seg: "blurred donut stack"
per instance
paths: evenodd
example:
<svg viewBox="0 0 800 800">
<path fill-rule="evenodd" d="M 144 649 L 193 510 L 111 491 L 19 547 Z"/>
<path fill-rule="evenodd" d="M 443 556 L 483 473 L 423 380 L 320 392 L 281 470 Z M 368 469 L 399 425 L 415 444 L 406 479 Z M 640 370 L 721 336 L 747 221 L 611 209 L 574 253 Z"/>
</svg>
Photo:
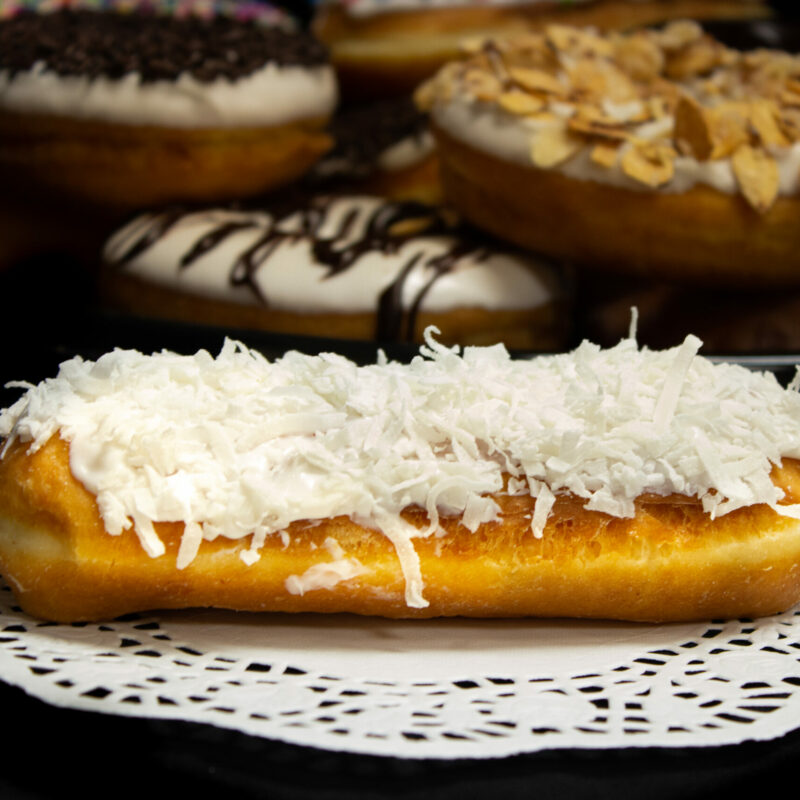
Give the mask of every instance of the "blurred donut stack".
<svg viewBox="0 0 800 800">
<path fill-rule="evenodd" d="M 348 340 L 417 342 L 432 323 L 446 343 L 504 345 L 526 351 L 559 351 L 586 336 L 607 345 L 627 334 L 635 305 L 640 343 L 671 345 L 693 331 L 705 339 L 707 352 L 800 350 L 800 102 L 800 57 L 763 47 L 790 28 L 767 3 L 753 0 L 526 0 L 324 0 L 318 6 L 211 0 L 0 2 L 0 270 L 59 256 L 91 277 L 100 304 L 130 316 Z M 743 38 L 763 45 L 736 50 L 707 31 Z"/>
</svg>

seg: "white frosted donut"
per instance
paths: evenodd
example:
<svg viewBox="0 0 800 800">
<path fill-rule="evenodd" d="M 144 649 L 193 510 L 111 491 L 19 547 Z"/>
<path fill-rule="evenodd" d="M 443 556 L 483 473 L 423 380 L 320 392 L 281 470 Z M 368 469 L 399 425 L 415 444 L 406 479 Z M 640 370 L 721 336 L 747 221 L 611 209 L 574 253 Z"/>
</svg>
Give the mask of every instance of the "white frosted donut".
<svg viewBox="0 0 800 800">
<path fill-rule="evenodd" d="M 174 210 L 141 215 L 112 236 L 105 247 L 104 285 L 107 296 L 130 311 L 244 325 L 286 332 L 395 340 L 419 340 L 424 325 L 436 323 L 446 340 L 487 341 L 510 339 L 515 345 L 550 349 L 558 344 L 565 319 L 558 311 L 563 298 L 555 271 L 540 261 L 495 247 L 490 241 L 453 223 L 442 210 L 414 203 L 393 203 L 377 197 L 342 195 L 316 198 L 274 210 Z"/>
</svg>

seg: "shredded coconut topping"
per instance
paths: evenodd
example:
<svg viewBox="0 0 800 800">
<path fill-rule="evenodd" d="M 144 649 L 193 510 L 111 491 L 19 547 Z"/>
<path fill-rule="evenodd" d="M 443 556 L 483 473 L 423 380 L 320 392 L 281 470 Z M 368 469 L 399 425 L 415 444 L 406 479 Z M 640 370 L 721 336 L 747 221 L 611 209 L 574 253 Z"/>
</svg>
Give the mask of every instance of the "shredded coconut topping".
<svg viewBox="0 0 800 800">
<path fill-rule="evenodd" d="M 644 493 L 696 496 L 713 517 L 760 502 L 797 517 L 799 508 L 779 504 L 784 494 L 770 480 L 771 469 L 785 457 L 800 458 L 800 394 L 782 388 L 774 377 L 728 364 L 714 364 L 696 354 L 701 342 L 691 335 L 680 347 L 654 353 L 628 338 L 607 351 L 585 341 L 572 353 L 513 361 L 502 346 L 448 350 L 435 341 L 429 330 L 420 354 L 407 366 L 384 359 L 363 368 L 336 354 L 309 356 L 292 351 L 274 362 L 236 342 L 227 341 L 216 359 L 204 350 L 192 356 L 116 350 L 94 362 L 76 358 L 62 364 L 57 377 L 37 385 L 13 384 L 27 391 L 13 406 L 0 412 L 0 436 L 31 443 L 33 451 L 57 434 L 70 443 L 71 471 L 96 497 L 106 529 L 113 536 L 133 526 L 146 552 L 155 557 L 165 552 L 153 523 L 180 520 L 187 524 L 177 566 L 189 564 L 205 539 L 253 537 L 242 558 L 252 564 L 266 536 L 282 532 L 291 522 L 346 515 L 385 534 L 395 546 L 406 581 L 406 602 L 414 608 L 426 605 L 414 538 L 441 534 L 440 517 L 456 515 L 471 532 L 501 514 L 492 494 L 528 490 L 537 501 L 531 524 L 534 535 L 542 536 L 556 496 L 567 492 L 585 500 L 585 507 L 619 517 L 633 516 L 635 499 Z M 398 516 L 409 505 L 426 509 L 431 524 L 418 530 Z"/>
</svg>

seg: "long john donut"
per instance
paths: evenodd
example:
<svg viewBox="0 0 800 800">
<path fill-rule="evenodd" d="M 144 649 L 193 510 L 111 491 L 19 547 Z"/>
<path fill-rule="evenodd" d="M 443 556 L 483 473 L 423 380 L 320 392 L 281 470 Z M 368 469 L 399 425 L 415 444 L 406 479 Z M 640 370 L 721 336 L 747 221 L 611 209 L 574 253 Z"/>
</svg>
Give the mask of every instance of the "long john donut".
<svg viewBox="0 0 800 800">
<path fill-rule="evenodd" d="M 64 621 L 108 617 L 136 610 L 210 605 L 247 610 L 350 612 L 398 617 L 535 615 L 664 620 L 766 614 L 784 610 L 800 599 L 800 464 L 800 399 L 794 390 L 782 390 L 773 378 L 695 357 L 699 341 L 689 337 L 680 348 L 656 353 L 638 350 L 630 339 L 606 352 L 586 343 L 570 355 L 514 363 L 498 348 L 469 348 L 462 357 L 428 339 L 428 350 L 409 367 L 382 363 L 361 369 L 337 356 L 308 357 L 293 353 L 272 364 L 229 343 L 217 358 L 113 352 L 95 363 L 76 360 L 63 364 L 59 377 L 33 388 L 0 418 L 0 433 L 8 437 L 0 464 L 0 567 L 24 609 L 37 616 Z"/>
</svg>

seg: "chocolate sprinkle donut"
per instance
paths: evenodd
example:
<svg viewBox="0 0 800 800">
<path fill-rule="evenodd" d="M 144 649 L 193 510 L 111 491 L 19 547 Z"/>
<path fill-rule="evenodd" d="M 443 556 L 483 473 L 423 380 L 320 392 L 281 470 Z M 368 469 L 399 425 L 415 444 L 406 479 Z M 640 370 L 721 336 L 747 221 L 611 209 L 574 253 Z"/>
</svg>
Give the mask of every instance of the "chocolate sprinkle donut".
<svg viewBox="0 0 800 800">
<path fill-rule="evenodd" d="M 47 14 L 23 13 L 0 23 L 0 69 L 8 70 L 11 75 L 29 70 L 39 61 L 61 76 L 78 76 L 119 78 L 130 73 L 139 73 L 143 83 L 175 79 L 184 71 L 203 83 L 222 78 L 233 80 L 249 75 L 270 62 L 283 66 L 319 66 L 327 63 L 327 52 L 324 46 L 306 34 L 224 17 L 205 19 L 196 17 L 180 18 L 140 14 L 105 13 L 86 10 L 63 10 Z"/>
<path fill-rule="evenodd" d="M 334 148 L 317 164 L 311 175 L 316 179 L 366 177 L 374 172 L 377 160 L 383 151 L 407 137 L 421 138 L 429 130 L 428 115 L 419 111 L 410 96 L 343 109 L 334 117 L 329 126 L 329 131 L 335 142 Z"/>
</svg>

